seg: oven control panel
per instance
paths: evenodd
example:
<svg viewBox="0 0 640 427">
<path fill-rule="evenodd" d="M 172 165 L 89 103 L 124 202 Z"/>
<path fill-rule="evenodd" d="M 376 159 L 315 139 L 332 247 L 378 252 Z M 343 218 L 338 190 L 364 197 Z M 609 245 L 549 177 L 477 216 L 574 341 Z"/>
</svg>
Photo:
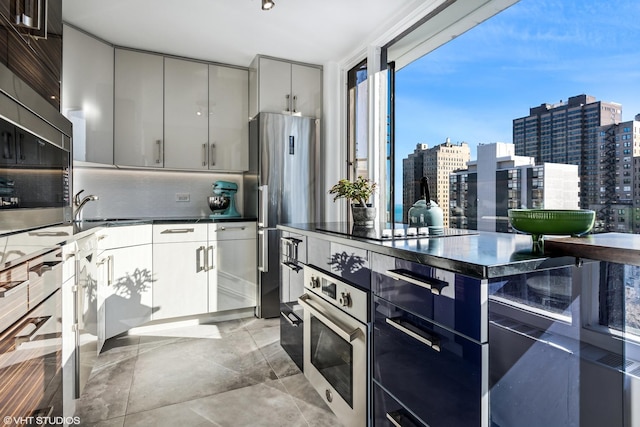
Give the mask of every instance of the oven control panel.
<svg viewBox="0 0 640 427">
<path fill-rule="evenodd" d="M 368 318 L 367 313 L 368 301 L 367 292 L 353 286 L 332 276 L 308 266 L 304 266 L 304 280 L 306 289 L 336 307 L 348 313 L 354 317 L 366 323 Z"/>
</svg>

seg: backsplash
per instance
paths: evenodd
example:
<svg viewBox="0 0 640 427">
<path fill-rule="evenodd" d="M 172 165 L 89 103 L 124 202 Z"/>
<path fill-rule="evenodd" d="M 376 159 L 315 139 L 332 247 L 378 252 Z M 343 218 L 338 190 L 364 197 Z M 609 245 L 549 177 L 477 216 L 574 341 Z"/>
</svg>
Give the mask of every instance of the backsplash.
<svg viewBox="0 0 640 427">
<path fill-rule="evenodd" d="M 83 219 L 103 218 L 194 217 L 207 216 L 212 213 L 207 202 L 207 197 L 212 194 L 212 185 L 217 180 L 231 181 L 238 184 L 239 190 L 236 196 L 236 208 L 243 215 L 242 192 L 242 175 L 198 172 L 148 171 L 108 168 L 79 167 L 75 166 L 73 170 L 73 190 L 74 194 L 83 189 L 82 197 L 92 194 L 98 196 L 100 200 L 89 202 L 83 209 Z M 189 194 L 189 202 L 176 202 L 176 194 Z"/>
</svg>

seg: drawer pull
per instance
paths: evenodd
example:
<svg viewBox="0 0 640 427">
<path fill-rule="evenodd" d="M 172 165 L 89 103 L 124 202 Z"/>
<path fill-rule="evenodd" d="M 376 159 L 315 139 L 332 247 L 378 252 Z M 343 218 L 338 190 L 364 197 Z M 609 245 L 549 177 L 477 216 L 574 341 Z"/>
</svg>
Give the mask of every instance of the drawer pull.
<svg viewBox="0 0 640 427">
<path fill-rule="evenodd" d="M 398 269 L 396 270 L 387 270 L 384 274 L 396 280 L 402 280 L 427 289 L 436 295 L 440 295 L 441 291 L 444 287 L 448 286 L 447 282 L 438 279 L 426 277 L 404 269 Z"/>
<path fill-rule="evenodd" d="M 302 320 L 292 312 L 287 314 L 283 313 L 285 312 L 280 312 L 281 316 L 292 326 L 297 327 L 302 323 Z"/>
<path fill-rule="evenodd" d="M 293 262 L 287 261 L 285 262 L 281 262 L 281 265 L 297 273 L 302 270 L 302 267 Z"/>
<path fill-rule="evenodd" d="M 326 326 L 338 335 L 339 337 L 348 342 L 353 342 L 358 337 L 361 332 L 358 328 L 351 331 L 346 330 L 335 322 L 330 319 L 316 308 L 308 301 L 312 298 L 307 294 L 303 294 L 298 299 L 298 303 L 303 306 L 305 310 L 307 310 L 322 322 Z"/>
<path fill-rule="evenodd" d="M 0 298 L 8 297 L 15 293 L 21 285 L 24 285 L 28 284 L 28 281 L 22 281 L 18 282 L 7 282 L 0 284 Z"/>
<path fill-rule="evenodd" d="M 161 232 L 161 234 L 174 234 L 187 233 L 194 232 L 194 228 L 178 228 L 174 229 L 166 229 Z"/>
<path fill-rule="evenodd" d="M 246 228 L 246 226 L 242 226 L 228 227 L 223 226 L 221 227 L 216 229 L 216 232 L 221 231 L 225 231 L 237 229 L 241 230 L 245 230 Z"/>
<path fill-rule="evenodd" d="M 397 318 L 385 318 L 386 323 L 407 335 L 430 347 L 434 350 L 439 352 L 441 350 L 440 343 L 440 338 L 434 334 L 423 331 L 407 322 Z"/>
<path fill-rule="evenodd" d="M 406 411 L 402 409 L 397 410 L 392 412 L 387 412 L 386 415 L 387 420 L 395 427 L 419 427 L 421 424 L 413 420 L 411 416 Z"/>
<path fill-rule="evenodd" d="M 50 316 L 45 316 L 41 317 L 31 318 L 27 318 L 22 328 L 15 336 L 15 343 L 16 347 L 25 342 L 31 341 L 35 335 L 38 330 L 52 317 Z"/>
</svg>

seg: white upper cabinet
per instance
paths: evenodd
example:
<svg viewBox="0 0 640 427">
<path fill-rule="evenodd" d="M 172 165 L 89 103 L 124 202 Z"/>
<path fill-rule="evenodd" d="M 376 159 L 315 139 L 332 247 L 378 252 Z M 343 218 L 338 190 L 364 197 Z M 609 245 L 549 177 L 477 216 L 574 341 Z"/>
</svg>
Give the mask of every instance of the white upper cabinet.
<svg viewBox="0 0 640 427">
<path fill-rule="evenodd" d="M 307 66 L 296 64 L 292 64 L 291 81 L 292 107 L 293 114 L 300 113 L 301 116 L 320 118 L 322 105 L 322 90 L 321 86 L 322 76 L 322 72 L 320 68 Z"/>
<path fill-rule="evenodd" d="M 115 49 L 115 103 L 114 138 L 114 164 L 127 166 L 164 167 L 163 158 L 164 143 L 163 128 L 163 56 L 121 49 Z"/>
<path fill-rule="evenodd" d="M 209 125 L 208 98 L 209 91 L 208 64 L 170 58 L 165 58 L 165 81 L 164 90 L 165 104 L 164 112 L 165 142 L 164 146 L 165 156 L 164 168 L 181 169 L 208 169 L 209 147 L 208 129 Z"/>
<path fill-rule="evenodd" d="M 250 80 L 250 117 L 254 116 L 259 112 L 266 112 L 290 114 L 320 118 L 322 106 L 322 69 L 318 66 L 294 63 L 283 60 L 257 56 L 251 65 L 252 73 Z"/>
<path fill-rule="evenodd" d="M 73 124 L 73 155 L 75 160 L 108 164 L 113 164 L 113 92 L 114 70 L 114 47 L 71 27 L 63 26 L 64 36 L 63 52 L 62 112 Z"/>
<path fill-rule="evenodd" d="M 248 170 L 248 70 L 240 69 L 209 64 L 209 170 L 244 171 Z"/>
</svg>

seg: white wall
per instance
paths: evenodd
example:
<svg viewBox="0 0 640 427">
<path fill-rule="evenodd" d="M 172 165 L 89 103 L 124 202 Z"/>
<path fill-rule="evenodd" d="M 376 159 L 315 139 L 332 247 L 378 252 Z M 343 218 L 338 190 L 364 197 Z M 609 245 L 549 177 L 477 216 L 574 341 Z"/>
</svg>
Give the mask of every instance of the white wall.
<svg viewBox="0 0 640 427">
<path fill-rule="evenodd" d="M 242 215 L 242 174 L 222 174 L 195 172 L 177 172 L 162 170 L 154 171 L 107 168 L 74 167 L 73 178 L 73 188 L 74 194 L 83 189 L 82 197 L 92 194 L 98 196 L 100 200 L 89 202 L 83 209 L 83 218 L 136 218 L 159 217 L 167 218 L 174 217 L 206 217 L 212 213 L 207 202 L 207 197 L 212 194 L 212 184 L 217 180 L 224 180 L 238 183 L 239 189 L 236 198 L 237 209 Z M 176 193 L 190 193 L 190 202 L 176 202 Z"/>
</svg>

